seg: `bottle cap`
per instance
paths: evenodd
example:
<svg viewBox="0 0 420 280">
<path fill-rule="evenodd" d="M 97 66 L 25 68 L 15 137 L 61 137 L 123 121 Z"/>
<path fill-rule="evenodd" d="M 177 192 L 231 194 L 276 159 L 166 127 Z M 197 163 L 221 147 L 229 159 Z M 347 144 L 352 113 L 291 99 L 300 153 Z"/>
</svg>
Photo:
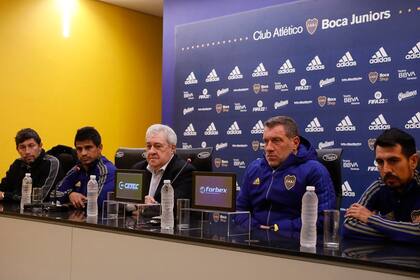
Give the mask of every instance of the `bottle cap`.
<svg viewBox="0 0 420 280">
<path fill-rule="evenodd" d="M 25 173 L 26 178 L 27 177 L 30 177 L 31 175 L 31 173 Z"/>
<path fill-rule="evenodd" d="M 306 189 L 308 191 L 315 191 L 315 186 L 307 186 Z"/>
<path fill-rule="evenodd" d="M 164 184 L 171 184 L 171 180 L 164 180 Z"/>
<path fill-rule="evenodd" d="M 96 181 L 96 175 L 90 175 L 90 179 L 95 179 Z"/>
</svg>

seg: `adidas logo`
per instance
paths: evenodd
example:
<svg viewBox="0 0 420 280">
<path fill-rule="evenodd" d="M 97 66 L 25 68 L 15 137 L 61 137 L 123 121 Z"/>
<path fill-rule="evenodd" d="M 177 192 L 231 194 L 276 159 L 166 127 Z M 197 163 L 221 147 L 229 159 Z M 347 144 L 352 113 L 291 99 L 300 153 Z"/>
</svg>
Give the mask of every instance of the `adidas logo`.
<svg viewBox="0 0 420 280">
<path fill-rule="evenodd" d="M 293 66 L 290 60 L 288 58 L 280 68 L 278 71 L 279 76 L 280 75 L 283 74 L 294 73 L 296 70 Z"/>
<path fill-rule="evenodd" d="M 218 132 L 216 128 L 214 123 L 212 122 L 207 128 L 204 133 L 204 135 L 218 135 Z"/>
<path fill-rule="evenodd" d="M 184 83 L 185 85 L 196 84 L 198 83 L 198 80 L 196 78 L 194 73 L 192 72 L 191 72 L 186 79 Z"/>
<path fill-rule="evenodd" d="M 305 129 L 305 132 L 323 132 L 324 130 L 324 129 L 321 125 L 317 117 L 315 117 L 307 126 Z"/>
<path fill-rule="evenodd" d="M 251 131 L 251 134 L 263 134 L 264 130 L 264 125 L 260 119 L 253 127 Z"/>
<path fill-rule="evenodd" d="M 345 181 L 342 185 L 342 196 L 349 197 L 353 197 L 355 196 L 355 192 L 353 192 L 348 181 Z"/>
<path fill-rule="evenodd" d="M 416 59 L 420 58 L 420 42 L 416 42 L 418 43 L 409 51 L 408 52 L 406 56 L 405 57 L 406 60 Z"/>
<path fill-rule="evenodd" d="M 228 135 L 241 135 L 242 133 L 242 132 L 238 125 L 236 121 L 234 121 L 234 122 L 228 129 L 226 133 Z"/>
<path fill-rule="evenodd" d="M 264 63 L 260 63 L 254 71 L 253 70 L 252 77 L 255 77 L 268 76 L 268 72 L 265 68 L 263 64 Z"/>
<path fill-rule="evenodd" d="M 347 51 L 338 62 L 336 65 L 337 68 L 348 67 L 356 66 L 357 64 L 357 63 L 352 57 L 351 53 L 348 51 Z"/>
<path fill-rule="evenodd" d="M 325 69 L 325 67 L 322 63 L 319 57 L 317 56 L 315 56 L 311 61 L 306 68 L 306 71 L 312 71 L 321 70 Z"/>
<path fill-rule="evenodd" d="M 208 75 L 205 81 L 208 82 L 215 82 L 220 80 L 215 70 L 216 69 L 212 69 L 210 73 Z"/>
<path fill-rule="evenodd" d="M 336 128 L 336 131 L 354 131 L 356 130 L 356 126 L 353 125 L 349 117 L 350 116 L 345 116 L 345 118 L 340 122 Z"/>
<path fill-rule="evenodd" d="M 418 112 L 409 120 L 408 120 L 405 126 L 406 129 L 416 129 L 420 128 L 420 112 Z"/>
<path fill-rule="evenodd" d="M 183 135 L 186 136 L 196 136 L 197 134 L 192 124 L 193 123 L 190 123 L 185 130 Z"/>
<path fill-rule="evenodd" d="M 378 117 L 377 116 L 373 122 L 372 120 L 370 127 L 369 125 L 369 130 L 382 130 L 389 129 L 390 127 L 389 123 L 388 125 L 382 113 Z"/>
<path fill-rule="evenodd" d="M 231 72 L 228 77 L 228 80 L 232 80 L 241 79 L 243 78 L 243 75 L 241 73 L 239 68 L 237 67 L 239 66 L 235 66 L 235 67 Z"/>
<path fill-rule="evenodd" d="M 390 58 L 383 47 L 379 47 L 381 48 L 377 51 L 376 52 L 369 61 L 370 64 L 384 63 L 391 62 L 391 56 Z"/>
</svg>

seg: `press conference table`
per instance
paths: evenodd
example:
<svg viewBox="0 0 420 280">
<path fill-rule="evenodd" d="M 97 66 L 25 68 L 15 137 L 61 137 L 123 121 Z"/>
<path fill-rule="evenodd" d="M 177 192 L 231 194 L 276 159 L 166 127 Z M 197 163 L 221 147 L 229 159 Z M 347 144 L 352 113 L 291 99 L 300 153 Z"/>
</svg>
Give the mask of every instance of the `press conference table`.
<svg viewBox="0 0 420 280">
<path fill-rule="evenodd" d="M 183 279 L 304 279 L 418 279 L 420 275 L 420 247 L 400 244 L 379 243 L 375 244 L 343 239 L 338 250 L 324 249 L 321 242 L 314 251 L 300 249 L 297 233 L 290 233 L 267 231 L 253 231 L 251 236 L 228 237 L 224 233 L 210 227 L 204 232 L 186 231 L 171 233 L 161 232 L 159 227 L 138 225 L 135 219 L 130 217 L 116 220 L 87 220 L 83 212 L 73 211 L 58 213 L 36 213 L 28 212 L 20 213 L 17 205 L 2 203 L 0 207 L 0 279 L 162 279 L 166 278 Z"/>
</svg>

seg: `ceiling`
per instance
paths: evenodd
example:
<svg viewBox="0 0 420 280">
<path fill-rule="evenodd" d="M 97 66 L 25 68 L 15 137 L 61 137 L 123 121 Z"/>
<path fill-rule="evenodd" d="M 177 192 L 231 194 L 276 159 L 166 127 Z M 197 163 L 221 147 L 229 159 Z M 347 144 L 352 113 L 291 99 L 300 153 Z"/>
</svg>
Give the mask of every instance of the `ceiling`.
<svg viewBox="0 0 420 280">
<path fill-rule="evenodd" d="M 100 1 L 108 3 L 114 5 L 130 9 L 148 14 L 149 14 L 161 17 L 163 16 L 163 0 L 98 0 Z"/>
</svg>

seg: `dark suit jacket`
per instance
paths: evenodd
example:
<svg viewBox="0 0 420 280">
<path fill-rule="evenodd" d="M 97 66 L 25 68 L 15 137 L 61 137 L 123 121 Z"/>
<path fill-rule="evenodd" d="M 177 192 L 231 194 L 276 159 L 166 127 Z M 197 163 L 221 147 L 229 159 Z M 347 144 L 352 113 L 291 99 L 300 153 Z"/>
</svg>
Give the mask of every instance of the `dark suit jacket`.
<svg viewBox="0 0 420 280">
<path fill-rule="evenodd" d="M 195 169 L 193 165 L 180 158 L 175 154 L 167 166 L 157 188 L 154 198 L 157 202 L 161 203 L 161 189 L 163 185 L 164 180 L 171 180 L 172 186 L 174 189 L 174 201 L 176 202 L 178 198 L 185 198 L 192 199 L 192 173 Z M 147 161 L 142 161 L 133 165 L 132 169 L 144 170 L 146 171 L 145 186 L 144 194 L 148 195 L 150 183 L 152 175 L 146 168 L 148 164 Z M 178 176 L 174 182 L 174 179 L 181 170 L 181 172 Z M 183 169 L 183 167 L 187 162 L 187 164 Z"/>
</svg>

